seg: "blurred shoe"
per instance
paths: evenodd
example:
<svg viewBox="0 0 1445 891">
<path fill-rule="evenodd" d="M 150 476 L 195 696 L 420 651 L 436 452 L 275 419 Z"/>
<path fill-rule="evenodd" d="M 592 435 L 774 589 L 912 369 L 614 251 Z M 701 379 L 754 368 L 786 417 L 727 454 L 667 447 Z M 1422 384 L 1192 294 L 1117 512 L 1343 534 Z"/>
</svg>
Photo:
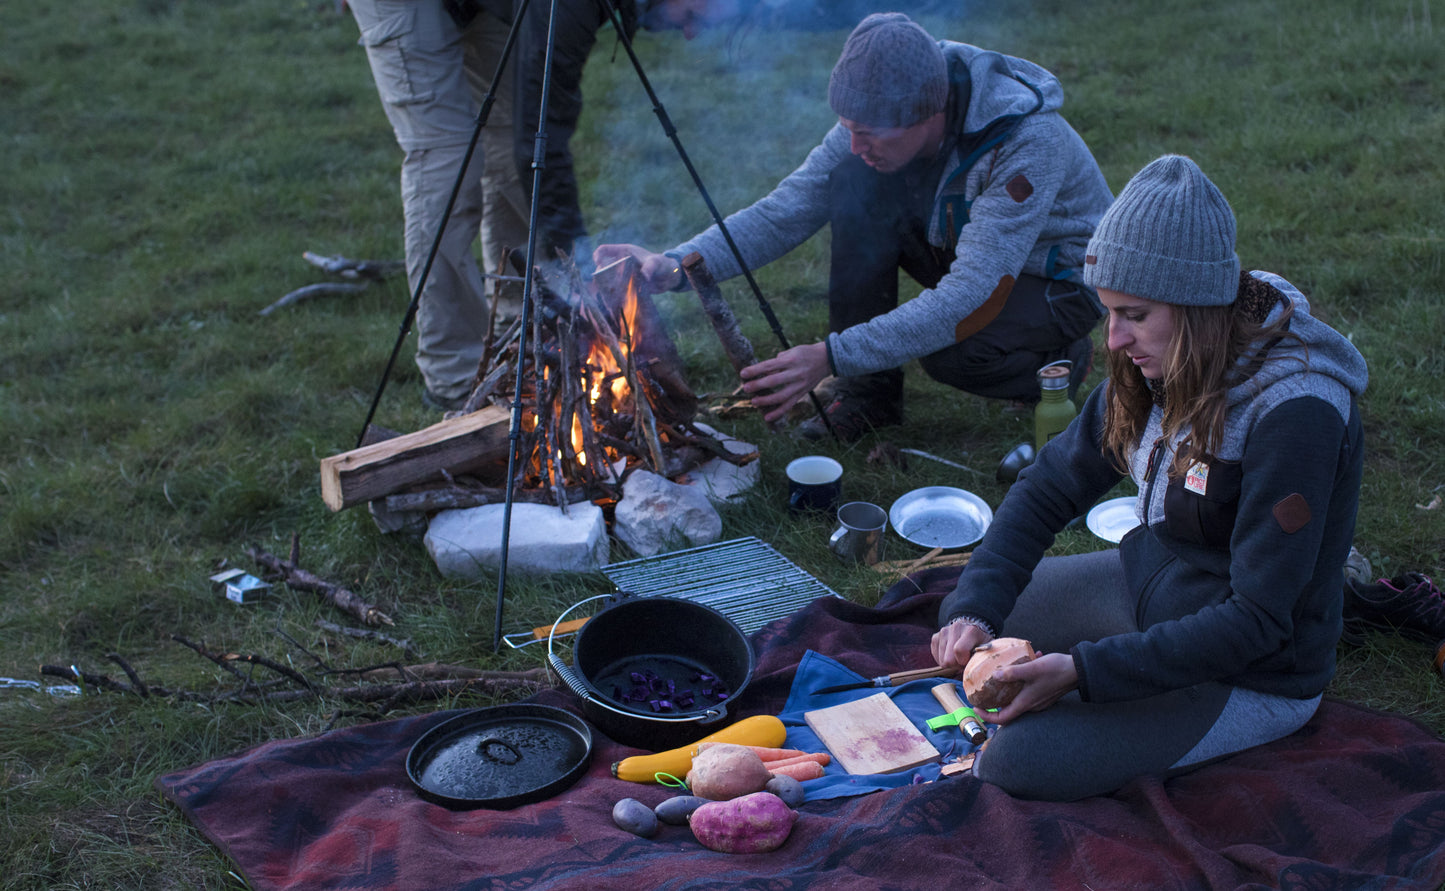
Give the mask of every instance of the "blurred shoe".
<svg viewBox="0 0 1445 891">
<path fill-rule="evenodd" d="M 895 371 L 836 379 L 832 399 L 824 405 L 827 424 L 816 413 L 798 426 L 797 431 L 802 438 L 814 441 L 821 441 L 829 437 L 829 424 L 837 440 L 845 444 L 855 442 L 870 431 L 878 428 L 900 425 L 903 420 L 902 373 Z"/>
<path fill-rule="evenodd" d="M 428 388 L 424 388 L 422 398 L 423 404 L 432 409 L 443 412 L 460 410 L 464 406 L 469 394 L 465 394 L 450 398 L 440 396 Z"/>
<path fill-rule="evenodd" d="M 1406 572 L 1389 579 L 1380 579 L 1373 583 L 1361 582 L 1347 576 L 1344 585 L 1344 632 L 1341 639 L 1355 645 L 1363 641 L 1365 630 L 1376 630 L 1398 633 L 1414 639 L 1433 643 L 1445 639 L 1445 597 L 1429 577 L 1417 572 Z"/>
</svg>

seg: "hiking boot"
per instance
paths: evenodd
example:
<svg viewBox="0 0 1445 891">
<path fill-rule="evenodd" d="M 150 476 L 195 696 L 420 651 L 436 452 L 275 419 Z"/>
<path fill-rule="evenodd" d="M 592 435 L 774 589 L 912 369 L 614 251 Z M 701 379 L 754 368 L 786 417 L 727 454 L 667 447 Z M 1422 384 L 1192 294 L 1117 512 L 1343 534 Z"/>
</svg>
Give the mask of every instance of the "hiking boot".
<svg viewBox="0 0 1445 891">
<path fill-rule="evenodd" d="M 1417 572 L 1404 572 L 1391 579 L 1380 579 L 1373 583 L 1366 583 L 1347 577 L 1344 584 L 1344 632 L 1341 639 L 1348 643 L 1356 644 L 1363 641 L 1365 631 L 1371 629 L 1397 633 L 1414 639 L 1433 643 L 1445 638 L 1445 597 L 1429 577 Z"/>
<path fill-rule="evenodd" d="M 465 404 L 469 394 L 464 394 L 451 398 L 439 396 L 428 388 L 424 388 L 422 399 L 423 404 L 429 408 L 443 412 L 460 410 Z"/>
<path fill-rule="evenodd" d="M 839 441 L 845 444 L 854 442 L 873 429 L 901 424 L 903 420 L 902 401 L 902 372 L 882 372 L 875 374 L 836 379 L 832 400 L 825 405 L 824 412 L 828 420 L 827 424 L 816 414 L 799 424 L 797 430 L 798 434 L 805 439 L 819 441 L 829 438 L 828 424 Z"/>
</svg>

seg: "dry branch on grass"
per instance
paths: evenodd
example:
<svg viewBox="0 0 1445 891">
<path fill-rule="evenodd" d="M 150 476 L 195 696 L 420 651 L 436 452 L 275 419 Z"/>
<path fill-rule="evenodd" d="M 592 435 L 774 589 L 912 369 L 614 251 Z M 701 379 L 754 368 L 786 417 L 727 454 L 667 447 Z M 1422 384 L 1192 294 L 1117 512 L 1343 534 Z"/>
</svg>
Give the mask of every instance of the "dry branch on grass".
<svg viewBox="0 0 1445 891">
<path fill-rule="evenodd" d="M 325 580 L 299 567 L 299 537 L 293 533 L 290 560 L 284 560 L 254 546 L 247 548 L 247 554 L 260 565 L 271 571 L 292 589 L 316 593 L 326 601 L 341 609 L 370 626 L 395 624 L 390 617 L 345 587 Z"/>
<path fill-rule="evenodd" d="M 260 655 L 213 651 L 206 646 L 173 634 L 173 639 L 234 676 L 239 682 L 238 688 L 205 692 L 146 683 L 125 659 L 114 652 L 106 657 L 121 668 L 128 680 L 123 682 L 105 674 L 84 671 L 74 666 L 41 665 L 39 673 L 95 690 L 183 702 L 234 702 L 242 704 L 281 703 L 317 698 L 368 704 L 381 703 L 380 712 L 399 705 L 450 698 L 474 692 L 492 696 L 529 694 L 553 684 L 545 667 L 518 671 L 491 671 L 434 662 L 416 665 L 391 664 L 360 669 L 332 670 L 316 659 L 325 676 L 346 676 L 360 683 L 330 684 L 271 658 Z"/>
</svg>

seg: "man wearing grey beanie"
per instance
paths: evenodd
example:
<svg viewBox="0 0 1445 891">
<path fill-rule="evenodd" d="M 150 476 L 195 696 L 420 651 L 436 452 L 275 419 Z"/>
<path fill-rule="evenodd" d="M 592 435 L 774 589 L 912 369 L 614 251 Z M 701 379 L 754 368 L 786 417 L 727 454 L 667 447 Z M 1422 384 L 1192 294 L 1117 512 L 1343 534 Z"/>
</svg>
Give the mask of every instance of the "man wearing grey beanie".
<svg viewBox="0 0 1445 891">
<path fill-rule="evenodd" d="M 1080 276 L 1085 244 L 1113 196 L 1086 144 L 1059 114 L 1064 95 L 1056 77 L 1034 63 L 961 43 L 937 40 L 900 12 L 865 17 L 848 38 L 830 77 L 828 100 L 839 121 L 799 167 L 765 197 L 726 219 L 728 229 L 750 269 L 765 265 L 801 244 L 826 224 L 830 226 L 829 333 L 825 341 L 797 346 L 743 370 L 744 387 L 769 421 L 777 419 L 831 373 L 838 378 L 827 414 L 834 432 L 848 442 L 872 429 L 902 422 L 902 366 L 914 359 L 937 381 L 985 397 L 1031 403 L 1040 398 L 1035 373 L 1044 364 L 1066 358 L 1074 361 L 1072 388 L 1077 388 L 1090 366 L 1090 332 L 1103 312 Z M 593 255 L 599 265 L 631 254 L 654 289 L 684 288 L 679 259 L 698 251 L 719 281 L 743 272 L 717 225 L 659 255 L 632 245 L 601 245 Z M 924 287 L 917 297 L 899 304 L 898 277 L 900 268 Z M 826 435 L 827 425 L 813 417 L 799 429 L 812 439 Z"/>
</svg>

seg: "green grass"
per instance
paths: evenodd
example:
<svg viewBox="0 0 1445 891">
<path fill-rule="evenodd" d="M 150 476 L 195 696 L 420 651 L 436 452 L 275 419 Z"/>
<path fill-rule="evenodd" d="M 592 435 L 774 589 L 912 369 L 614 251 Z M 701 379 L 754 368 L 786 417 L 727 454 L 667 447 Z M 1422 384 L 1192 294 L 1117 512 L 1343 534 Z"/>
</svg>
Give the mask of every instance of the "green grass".
<svg viewBox="0 0 1445 891">
<path fill-rule="evenodd" d="M 318 497 L 317 462 L 353 445 L 409 297 L 399 281 L 259 317 L 257 310 L 319 276 L 299 258 L 303 250 L 391 260 L 401 256 L 396 151 L 350 21 L 329 2 L 189 3 L 104 0 L 75 7 L 31 4 L 8 15 L 0 75 L 0 257 L 0 677 L 37 681 L 43 663 L 123 676 L 107 655 L 118 652 L 152 684 L 220 692 L 234 681 L 171 639 L 176 634 L 224 650 L 348 668 L 395 659 L 386 647 L 322 635 L 315 619 L 341 619 L 310 595 L 281 590 L 266 604 L 241 608 L 212 596 L 205 579 L 223 564 L 249 568 L 249 543 L 283 554 L 297 531 L 305 566 L 377 602 L 428 658 L 489 668 L 531 668 L 540 654 L 490 651 L 496 580 L 442 580 L 416 539 L 380 535 L 364 511 L 329 512 Z M 1410 568 L 1445 577 L 1445 509 L 1422 509 L 1445 490 L 1445 313 L 1442 308 L 1445 82 L 1428 0 L 1213 3 L 1036 2 L 922 19 L 933 31 L 1036 60 L 1063 78 L 1068 118 L 1090 144 L 1116 191 L 1140 166 L 1166 150 L 1193 155 L 1234 204 L 1244 264 L 1280 272 L 1309 292 L 1318 312 L 1352 337 L 1371 362 L 1372 385 L 1362 404 L 1370 447 L 1357 540 L 1382 575 Z M 250 746 L 379 716 L 326 700 L 280 706 L 201 705 L 100 695 L 69 699 L 0 686 L 0 888 L 236 888 L 224 858 L 152 790 L 155 776 Z M 845 32 L 754 29 L 739 33 L 638 38 L 645 69 L 716 204 L 725 212 L 744 206 L 793 168 L 833 121 L 821 97 Z M 604 36 L 586 73 L 587 113 L 576 141 L 585 214 L 596 237 L 666 247 L 709 222 L 707 212 L 624 55 Z M 886 504 L 916 485 L 963 484 L 996 506 L 1004 493 L 991 472 L 1011 444 L 1030 438 L 1029 420 L 931 383 L 915 370 L 908 378 L 909 427 L 888 438 L 978 468 L 977 476 L 916 459 L 906 471 L 865 462 L 870 443 L 828 449 L 846 465 L 848 496 Z M 726 511 L 724 536 L 757 535 L 852 600 L 874 603 L 887 581 L 836 563 L 826 550 L 827 523 L 788 516 L 781 467 L 809 449 L 746 418 L 722 426 L 764 447 L 762 482 L 746 503 Z M 1377 634 L 1362 648 L 1344 648 L 1332 694 L 1413 716 L 1445 731 L 1445 700 L 1426 645 Z M 817 239 L 757 274 L 791 341 L 804 343 L 825 333 L 826 242 Z M 601 578 L 518 579 L 508 577 L 506 632 L 543 624 L 580 596 L 607 590 Z M 662 300 L 696 389 L 724 393 L 732 374 L 689 297 Z M 388 386 L 377 421 L 400 431 L 430 424 L 408 348 Z M 776 343 L 742 285 L 725 285 L 761 353 Z M 1096 548 L 1086 530 L 1061 535 L 1060 552 Z M 919 552 L 894 537 L 890 557 Z"/>
</svg>

